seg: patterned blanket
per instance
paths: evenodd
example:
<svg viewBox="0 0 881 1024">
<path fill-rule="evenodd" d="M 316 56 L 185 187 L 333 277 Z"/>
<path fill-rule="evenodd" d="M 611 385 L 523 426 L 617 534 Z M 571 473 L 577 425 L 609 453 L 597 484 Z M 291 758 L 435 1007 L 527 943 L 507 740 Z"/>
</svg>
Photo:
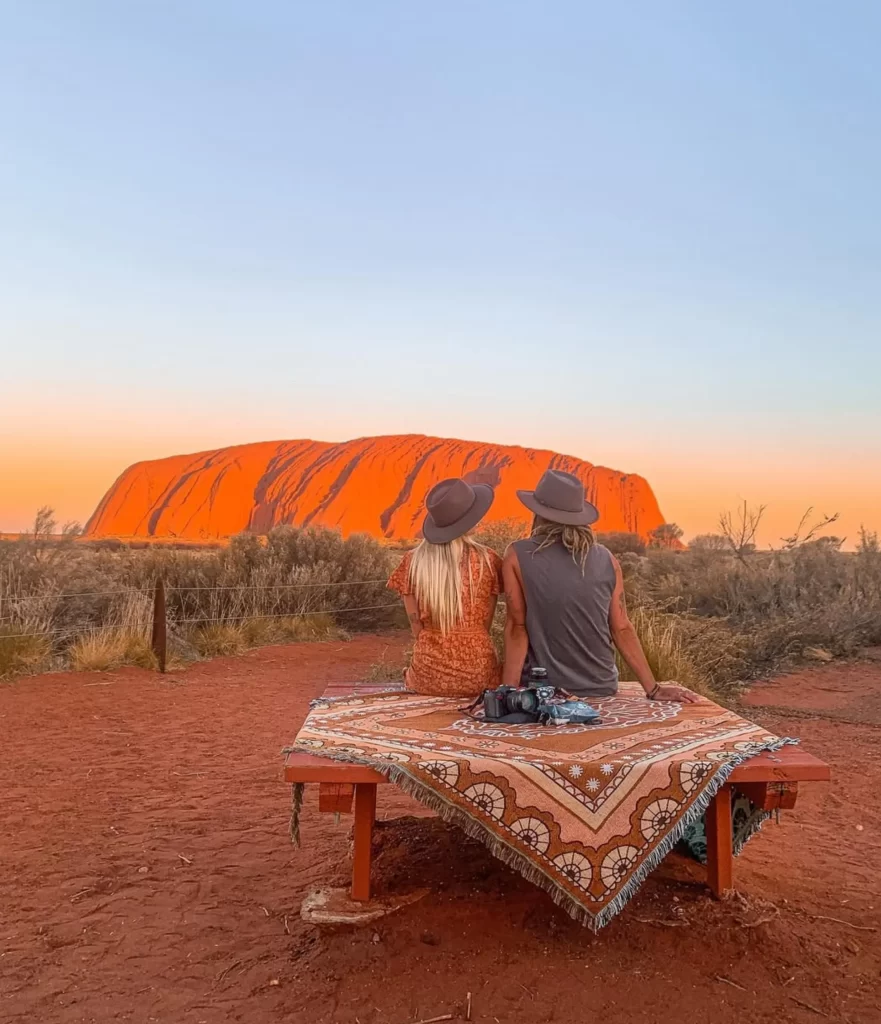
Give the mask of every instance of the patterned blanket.
<svg viewBox="0 0 881 1024">
<path fill-rule="evenodd" d="M 601 726 L 502 725 L 467 716 L 455 699 L 417 695 L 401 691 L 315 701 L 292 749 L 371 766 L 443 817 L 484 842 L 497 857 L 546 890 L 572 917 L 596 930 L 612 919 L 706 807 L 738 763 L 788 742 L 705 699 L 695 704 L 648 702 L 637 684 L 622 683 L 618 695 L 595 703 L 602 717 Z"/>
</svg>

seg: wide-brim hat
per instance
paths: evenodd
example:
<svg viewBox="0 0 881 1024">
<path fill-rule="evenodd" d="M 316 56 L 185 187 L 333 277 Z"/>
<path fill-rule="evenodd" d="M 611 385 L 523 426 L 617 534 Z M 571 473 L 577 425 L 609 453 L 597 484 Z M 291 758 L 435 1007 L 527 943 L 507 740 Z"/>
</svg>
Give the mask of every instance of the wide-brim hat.
<svg viewBox="0 0 881 1024">
<path fill-rule="evenodd" d="M 460 478 L 451 478 L 440 482 L 433 487 L 426 498 L 427 513 L 422 530 L 425 541 L 436 544 L 448 543 L 463 535 L 479 523 L 495 500 L 493 488 L 484 484 L 470 484 Z"/>
<path fill-rule="evenodd" d="M 596 507 L 585 499 L 584 485 L 579 478 L 567 472 L 550 469 L 543 474 L 534 491 L 520 490 L 516 492 L 519 499 L 530 511 L 549 521 L 563 525 L 580 526 L 592 525 L 600 516 Z"/>
</svg>

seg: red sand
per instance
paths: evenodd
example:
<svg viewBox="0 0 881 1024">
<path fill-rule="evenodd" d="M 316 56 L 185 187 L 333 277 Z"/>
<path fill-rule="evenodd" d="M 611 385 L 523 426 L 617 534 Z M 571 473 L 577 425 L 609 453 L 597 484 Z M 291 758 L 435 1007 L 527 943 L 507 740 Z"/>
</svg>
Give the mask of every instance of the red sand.
<svg viewBox="0 0 881 1024">
<path fill-rule="evenodd" d="M 830 665 L 759 688 L 765 704 L 808 707 L 813 718 L 760 713 L 777 731 L 800 734 L 809 750 L 832 762 L 834 783 L 805 787 L 796 810 L 755 839 L 737 863 L 736 880 L 743 897 L 720 904 L 708 898 L 697 868 L 671 857 L 618 919 L 596 937 L 571 922 L 548 898 L 388 786 L 380 795 L 380 816 L 421 815 L 379 830 L 377 880 L 386 892 L 430 885 L 432 892 L 419 903 L 367 929 L 329 931 L 304 925 L 297 912 L 308 888 L 346 880 L 349 819 L 317 814 L 314 793 L 306 798 L 301 852 L 288 844 L 288 789 L 280 780 L 280 747 L 294 735 L 308 703 L 332 679 L 355 679 L 400 638 L 364 638 L 349 643 L 265 649 L 241 658 L 217 660 L 165 678 L 135 669 L 110 674 L 50 675 L 0 687 L 3 752 L 0 768 L 4 838 L 0 880 L 0 1020 L 52 1023 L 134 1021 L 152 1024 L 299 1023 L 398 1024 L 458 1011 L 471 991 L 474 1021 L 503 1024 L 597 1020 L 604 1024 L 817 1021 L 813 1006 L 834 1021 L 867 1024 L 878 1021 L 881 956 L 881 800 L 879 796 L 881 664 Z M 834 706 L 835 722 L 822 717 L 826 706 Z"/>
<path fill-rule="evenodd" d="M 249 529 L 261 534 L 278 524 L 319 525 L 395 540 L 416 538 L 424 515 L 424 496 L 437 481 L 456 475 L 495 486 L 497 497 L 486 521 L 528 517 L 515 489 L 533 487 L 548 466 L 576 473 L 584 482 L 589 498 L 600 510 L 599 530 L 636 532 L 645 537 L 664 521 L 651 488 L 644 478 L 548 451 L 414 435 L 363 438 L 338 444 L 310 441 L 289 441 L 256 443 L 138 463 L 125 470 L 104 497 L 86 526 L 86 536 L 157 537 L 201 540 L 227 536 Z"/>
</svg>

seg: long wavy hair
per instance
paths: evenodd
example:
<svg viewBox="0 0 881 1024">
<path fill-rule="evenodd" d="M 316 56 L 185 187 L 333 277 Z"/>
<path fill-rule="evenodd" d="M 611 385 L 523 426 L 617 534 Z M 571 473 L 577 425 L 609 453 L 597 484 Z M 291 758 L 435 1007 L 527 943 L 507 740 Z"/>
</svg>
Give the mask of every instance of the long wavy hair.
<svg viewBox="0 0 881 1024">
<path fill-rule="evenodd" d="M 588 555 L 596 540 L 591 526 L 574 526 L 555 523 L 536 515 L 533 520 L 531 536 L 539 542 L 536 553 L 559 542 L 568 551 L 584 574 Z"/>
<path fill-rule="evenodd" d="M 445 544 L 433 544 L 423 539 L 412 554 L 409 571 L 410 582 L 421 613 L 427 617 L 432 627 L 446 634 L 463 621 L 465 610 L 463 559 L 467 564 L 469 600 L 473 604 L 483 572 L 491 569 L 490 552 L 485 546 L 465 535 Z M 479 555 L 479 574 L 476 584 L 473 577 L 473 551 Z"/>
</svg>

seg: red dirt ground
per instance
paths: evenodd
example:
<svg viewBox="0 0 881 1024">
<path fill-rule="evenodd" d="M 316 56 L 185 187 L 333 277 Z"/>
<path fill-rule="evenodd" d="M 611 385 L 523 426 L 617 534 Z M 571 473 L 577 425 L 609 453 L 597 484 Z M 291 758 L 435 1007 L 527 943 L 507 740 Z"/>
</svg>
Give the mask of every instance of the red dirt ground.
<svg viewBox="0 0 881 1024">
<path fill-rule="evenodd" d="M 134 669 L 108 674 L 54 674 L 0 686 L 0 809 L 4 826 L 0 883 L 0 1020 L 60 1024 L 131 1021 L 155 1024 L 299 1023 L 400 1024 L 460 1011 L 470 990 L 475 1021 L 502 1024 L 598 1020 L 604 1024 L 840 1021 L 867 1024 L 881 1018 L 881 797 L 881 663 L 867 661 L 812 669 L 754 689 L 752 713 L 779 732 L 801 736 L 807 749 L 832 762 L 834 783 L 805 787 L 796 809 L 756 838 L 736 864 L 740 897 L 716 904 L 700 884 L 700 869 L 672 856 L 616 921 L 596 937 L 573 923 L 541 893 L 389 786 L 380 795 L 380 816 L 418 815 L 379 829 L 376 876 L 386 892 L 429 886 L 425 899 L 367 928 L 329 930 L 303 924 L 297 910 L 308 888 L 346 881 L 349 819 L 317 814 L 314 793 L 307 796 L 302 822 L 303 850 L 292 849 L 288 837 L 288 790 L 280 780 L 280 748 L 294 736 L 309 701 L 332 680 L 355 680 L 400 638 L 361 637 L 350 643 L 269 648 L 235 659 L 220 659 L 165 677 Z"/>
</svg>

